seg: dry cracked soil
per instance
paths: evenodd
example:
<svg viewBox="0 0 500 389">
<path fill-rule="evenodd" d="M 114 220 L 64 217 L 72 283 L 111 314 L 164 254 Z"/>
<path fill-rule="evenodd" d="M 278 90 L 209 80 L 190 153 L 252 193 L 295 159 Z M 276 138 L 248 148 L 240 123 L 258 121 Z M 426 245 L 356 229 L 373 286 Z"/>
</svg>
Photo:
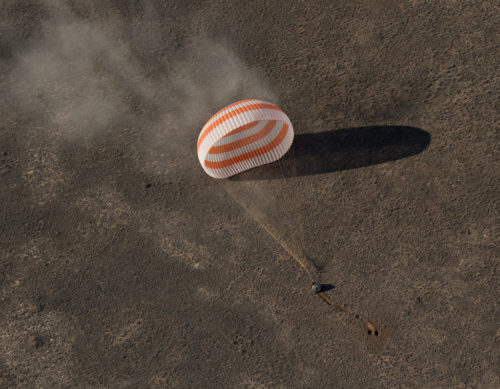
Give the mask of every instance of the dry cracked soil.
<svg viewBox="0 0 500 389">
<path fill-rule="evenodd" d="M 2 0 L 0 4 L 0 387 L 41 388 L 375 388 L 398 387 L 433 388 L 499 388 L 500 349 L 498 212 L 499 8 L 496 1 L 248 1 Z M 214 180 L 204 173 L 196 157 L 196 138 L 205 121 L 220 108 L 245 97 L 266 99 L 279 105 L 291 118 L 296 134 L 294 149 L 281 163 L 255 169 L 229 180 Z M 311 276 L 292 257 L 302 250 L 318 272 Z M 324 297 L 339 306 L 330 306 L 311 291 L 311 281 L 324 283 Z"/>
</svg>

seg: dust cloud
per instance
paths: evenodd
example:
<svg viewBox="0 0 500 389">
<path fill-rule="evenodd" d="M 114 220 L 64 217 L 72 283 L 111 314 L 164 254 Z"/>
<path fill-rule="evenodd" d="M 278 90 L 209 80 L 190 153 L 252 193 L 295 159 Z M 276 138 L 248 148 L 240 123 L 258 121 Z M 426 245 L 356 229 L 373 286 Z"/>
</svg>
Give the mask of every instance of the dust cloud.
<svg viewBox="0 0 500 389">
<path fill-rule="evenodd" d="M 104 132 L 119 131 L 130 123 L 139 123 L 148 129 L 139 147 L 154 160 L 150 164 L 155 172 L 168 171 L 168 161 L 161 158 L 188 160 L 191 167 L 196 164 L 196 139 L 203 124 L 219 109 L 240 99 L 257 98 L 280 104 L 261 71 L 249 67 L 225 42 L 210 40 L 204 31 L 194 32 L 177 44 L 181 49 L 167 51 L 167 56 L 158 60 L 157 68 L 152 70 L 137 54 L 137 49 L 120 29 L 129 26 L 118 26 L 79 16 L 62 0 L 44 0 L 43 4 L 47 14 L 38 31 L 25 48 L 16 54 L 16 65 L 10 74 L 9 93 L 21 110 L 33 115 L 40 123 L 33 124 L 38 130 L 58 134 L 59 138 L 77 142 L 82 138 L 97 137 Z M 300 204 L 297 184 L 294 180 L 258 181 L 248 182 L 227 180 L 220 183 L 247 212 L 290 252 L 305 261 L 302 225 L 297 219 L 298 210 L 293 211 L 290 204 Z M 133 30 L 132 42 L 150 41 L 148 29 L 140 25 Z M 148 24 L 159 24 L 149 2 L 144 2 Z M 169 150 L 169 153 L 153 153 L 153 149 Z M 293 168 L 293 160 L 287 159 L 290 166 L 282 165 L 286 169 Z M 160 47 L 162 42 L 153 42 L 152 46 Z"/>
<path fill-rule="evenodd" d="M 250 68 L 226 45 L 209 39 L 201 33 L 194 34 L 179 44 L 183 46 L 182 53 L 174 53 L 163 61 L 169 62 L 168 72 L 150 72 L 137 57 L 120 32 L 104 23 L 78 17 L 62 0 L 44 0 L 44 4 L 49 16 L 26 48 L 17 54 L 17 65 L 10 74 L 12 81 L 8 92 L 26 112 L 45 113 L 48 128 L 58 128 L 67 136 L 95 135 L 104 130 L 112 127 L 125 118 L 146 120 L 147 125 L 174 137 L 168 139 L 171 145 L 178 136 L 195 137 L 202 124 L 217 110 L 238 99 L 253 97 L 278 102 L 262 75 Z M 148 40 L 148 30 L 136 30 L 134 41 Z M 146 23 L 161 22 L 153 19 Z"/>
</svg>

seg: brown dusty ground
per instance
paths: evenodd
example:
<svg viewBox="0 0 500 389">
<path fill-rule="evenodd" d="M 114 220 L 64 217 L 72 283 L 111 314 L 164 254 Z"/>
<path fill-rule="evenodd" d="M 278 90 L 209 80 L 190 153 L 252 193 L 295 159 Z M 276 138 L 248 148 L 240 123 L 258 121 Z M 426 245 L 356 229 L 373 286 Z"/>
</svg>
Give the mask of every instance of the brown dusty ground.
<svg viewBox="0 0 500 389">
<path fill-rule="evenodd" d="M 499 8 L 491 1 L 160 1 L 68 1 L 2 0 L 0 7 L 0 387 L 231 388 L 500 387 L 500 342 L 498 242 L 498 42 Z M 195 155 L 196 134 L 211 113 L 238 98 L 266 98 L 278 103 L 289 114 L 297 134 L 296 171 L 282 179 L 269 166 L 222 184 L 204 174 Z M 304 228 L 302 249 L 321 270 L 320 281 L 333 286 L 324 295 L 370 322 L 380 332 L 376 337 L 361 320 L 330 307 L 310 291 L 311 278 L 257 221 L 279 234 L 286 232 L 286 221 Z M 232 187 L 242 203 L 277 190 L 277 199 L 250 203 L 251 217 L 229 194 Z M 283 236 L 291 246 L 300 244 L 293 233 Z"/>
</svg>

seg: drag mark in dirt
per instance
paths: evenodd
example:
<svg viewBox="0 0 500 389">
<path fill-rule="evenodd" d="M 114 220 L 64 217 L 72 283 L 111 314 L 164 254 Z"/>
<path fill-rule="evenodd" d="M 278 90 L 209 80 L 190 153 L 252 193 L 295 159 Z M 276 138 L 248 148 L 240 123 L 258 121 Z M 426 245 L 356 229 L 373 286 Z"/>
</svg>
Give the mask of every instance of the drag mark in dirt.
<svg viewBox="0 0 500 389">
<path fill-rule="evenodd" d="M 335 307 L 339 311 L 347 313 L 354 317 L 354 318 L 363 322 L 369 336 L 379 336 L 379 330 L 370 322 L 362 317 L 360 314 L 351 312 L 348 308 L 348 306 L 344 304 L 340 304 L 336 303 L 329 299 L 329 298 L 325 293 L 321 291 L 317 293 L 328 305 Z"/>
<path fill-rule="evenodd" d="M 233 193 L 227 185 L 223 185 L 230 197 L 246 211 L 271 237 L 285 249 L 308 274 L 314 282 L 313 283 L 313 289 L 319 286 L 319 290 L 315 292 L 329 305 L 335 308 L 340 312 L 344 312 L 349 314 L 359 321 L 363 322 L 364 326 L 367 331 L 368 335 L 377 337 L 380 335 L 380 331 L 371 323 L 358 313 L 351 312 L 345 304 L 339 304 L 332 301 L 321 289 L 321 285 L 315 281 L 319 278 L 320 269 L 310 260 L 307 259 L 305 255 L 297 255 L 286 242 L 275 233 L 254 215 L 252 211 Z"/>
</svg>

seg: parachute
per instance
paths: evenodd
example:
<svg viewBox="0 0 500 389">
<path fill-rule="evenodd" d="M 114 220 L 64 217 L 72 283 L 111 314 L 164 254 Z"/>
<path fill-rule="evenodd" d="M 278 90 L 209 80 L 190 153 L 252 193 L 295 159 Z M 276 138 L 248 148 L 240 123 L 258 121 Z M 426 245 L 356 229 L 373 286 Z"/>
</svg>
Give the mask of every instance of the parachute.
<svg viewBox="0 0 500 389">
<path fill-rule="evenodd" d="M 202 129 L 198 138 L 197 147 L 198 158 L 204 170 L 209 176 L 220 179 L 227 178 L 252 168 L 279 160 L 289 149 L 292 144 L 294 136 L 293 126 L 285 113 L 275 105 L 265 101 L 253 99 L 236 102 L 222 109 L 208 120 Z"/>
<path fill-rule="evenodd" d="M 252 168 L 277 161 L 284 167 L 286 158 L 281 159 L 291 147 L 294 139 L 293 127 L 287 115 L 277 106 L 262 100 L 251 99 L 237 102 L 222 109 L 206 122 L 199 135 L 197 145 L 198 158 L 204 170 L 209 176 L 220 179 L 227 178 Z M 304 247 L 303 224 L 300 219 L 300 213 L 288 208 L 290 203 L 274 200 L 284 192 L 283 183 L 262 182 L 263 186 L 258 186 L 253 182 L 222 180 L 220 182 L 233 199 L 237 203 L 297 261 L 312 278 L 312 289 L 324 302 L 340 311 L 345 312 L 364 322 L 369 334 L 378 336 L 379 332 L 373 325 L 358 314 L 350 311 L 346 305 L 333 302 L 326 294 L 326 285 L 320 284 L 321 269 L 305 255 Z M 286 192 L 292 194 L 297 185 L 291 184 Z M 294 169 L 294 154 L 292 153 L 291 162 Z"/>
</svg>

